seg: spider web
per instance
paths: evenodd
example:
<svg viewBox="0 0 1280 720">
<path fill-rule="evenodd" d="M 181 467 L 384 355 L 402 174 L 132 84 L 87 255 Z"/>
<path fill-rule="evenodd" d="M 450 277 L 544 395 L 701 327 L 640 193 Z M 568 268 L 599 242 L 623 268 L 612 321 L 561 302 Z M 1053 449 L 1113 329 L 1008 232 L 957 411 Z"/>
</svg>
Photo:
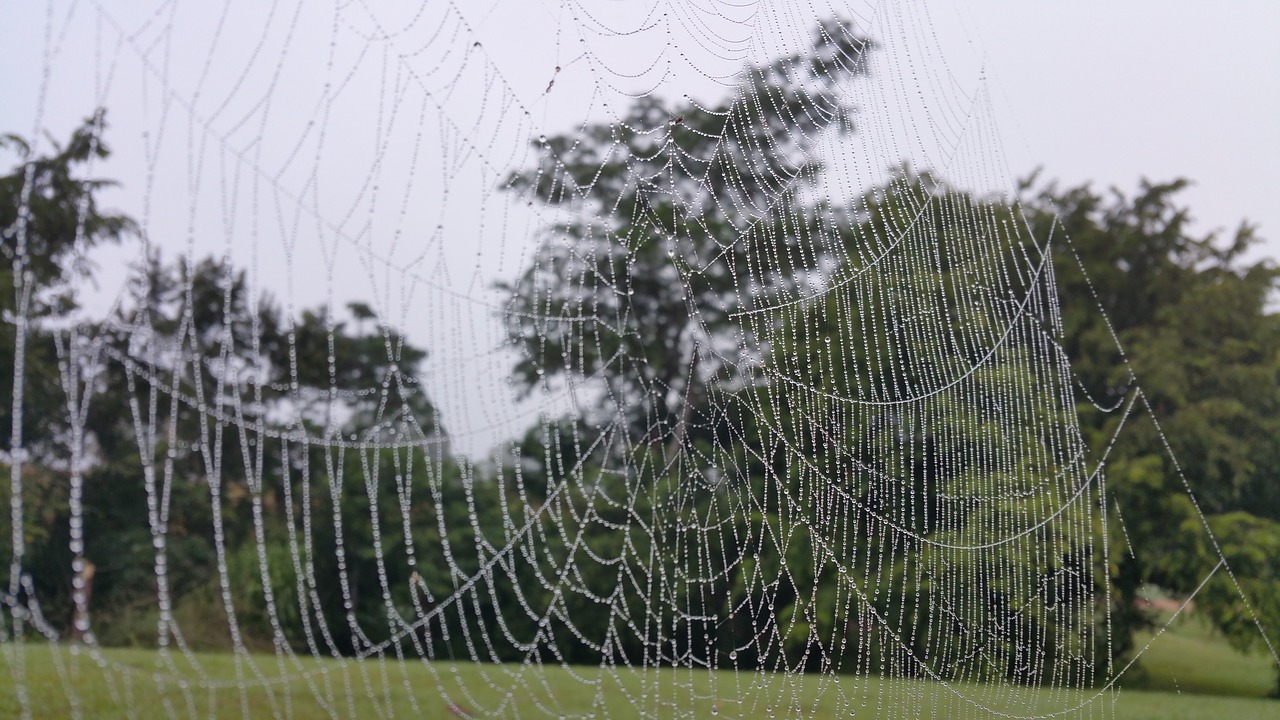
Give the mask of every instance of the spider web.
<svg viewBox="0 0 1280 720">
<path fill-rule="evenodd" d="M 93 254 L 100 287 L 79 287 L 83 308 L 56 322 L 30 320 L 19 302 L 10 498 L 13 547 L 4 648 L 18 710 L 31 718 L 34 655 L 47 645 L 69 714 L 91 714 L 92 682 L 127 716 L 323 716 L 786 717 L 1109 717 L 1130 661 L 1114 662 L 1109 566 L 1126 548 L 1122 514 L 1107 492 L 1107 453 L 1131 422 L 1154 422 L 1135 377 L 1116 405 L 1102 407 L 1077 384 L 1065 352 L 1053 250 L 1071 243 L 1061 226 L 1040 232 L 1003 190 L 1011 186 L 986 76 L 937 35 L 927 3 L 893 2 L 835 7 L 756 3 L 322 4 L 301 1 L 268 4 L 48 3 L 35 129 L 68 104 L 107 108 L 92 127 L 116 152 L 88 172 L 124 181 L 113 197 L 140 221 L 138 241 Z M 134 517 L 147 519 L 155 633 L 131 660 L 109 647 L 92 601 L 92 478 L 110 457 L 89 423 L 93 412 L 118 416 L 131 442 Z M 46 466 L 66 474 L 72 626 L 41 609 L 42 579 L 24 567 L 25 493 Z M 24 337 L 54 337 L 66 434 L 44 455 L 23 446 Z M 190 620 L 172 569 L 189 528 L 179 496 L 204 508 L 216 629 Z M 1104 443 L 1086 442 L 1076 408 L 1083 402 L 1118 418 Z M 230 654 L 206 654 L 198 637 L 223 636 Z M 12 236 L 21 259 L 28 232 L 21 212 Z"/>
</svg>

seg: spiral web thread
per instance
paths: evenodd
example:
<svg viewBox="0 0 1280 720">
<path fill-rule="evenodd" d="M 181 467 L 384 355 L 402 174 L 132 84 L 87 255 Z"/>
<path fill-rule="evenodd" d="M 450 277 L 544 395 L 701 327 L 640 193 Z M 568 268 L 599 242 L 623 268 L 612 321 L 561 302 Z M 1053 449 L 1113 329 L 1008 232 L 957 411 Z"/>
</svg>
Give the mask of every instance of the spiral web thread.
<svg viewBox="0 0 1280 720">
<path fill-rule="evenodd" d="M 532 9 L 437 2 L 393 7 L 296 1 L 265 5 L 155 3 L 144 11 L 108 3 L 48 4 L 35 128 L 70 102 L 108 108 L 114 157 L 89 172 L 123 180 L 120 202 L 139 218 L 141 238 L 102 263 L 107 310 L 34 330 L 19 303 L 13 428 L 23 423 L 23 337 L 38 330 L 55 336 L 67 418 L 57 457 L 68 480 L 75 628 L 43 615 L 38 579 L 23 568 L 24 480 L 38 463 L 15 431 L 10 492 L 13 549 L 4 650 L 16 706 L 30 718 L 29 655 L 48 643 L 67 713 L 84 717 L 91 683 L 127 716 L 298 716 L 747 717 L 1110 717 L 1127 666 L 1112 665 L 1107 566 L 1126 549 L 1122 510 L 1107 495 L 1107 452 L 1132 422 L 1155 422 L 1135 378 L 1114 407 L 1087 396 L 1065 357 L 1051 249 L 1071 242 L 1060 227 L 1037 235 L 1015 201 L 984 192 L 1010 186 L 986 77 L 965 75 L 938 36 L 927 4 L 903 1 L 827 8 L 800 3 L 547 3 Z M 140 498 L 154 550 L 155 650 L 139 663 L 105 649 L 86 587 L 85 479 L 103 459 L 86 424 L 110 375 L 128 385 L 113 413 L 131 426 Z M 199 653 L 168 580 L 175 486 L 203 488 L 227 657 Z M 168 289 L 169 306 L 147 307 L 146 260 L 158 253 L 186 268 Z M 379 373 L 360 375 L 338 354 L 343 333 L 380 338 Z M 1081 402 L 1120 418 L 1104 444 L 1086 443 L 1076 414 Z M 417 376 L 399 371 L 404 338 L 430 351 Z M 324 308 L 326 337 L 299 335 L 303 309 Z M 218 296 L 219 323 L 172 310 Z M 215 258 L 212 289 L 191 278 L 204 256 Z M 268 648 L 245 639 L 251 613 Z M 526 21 L 530 51 L 512 51 Z M 246 608 L 241 583 L 261 602 Z"/>
</svg>

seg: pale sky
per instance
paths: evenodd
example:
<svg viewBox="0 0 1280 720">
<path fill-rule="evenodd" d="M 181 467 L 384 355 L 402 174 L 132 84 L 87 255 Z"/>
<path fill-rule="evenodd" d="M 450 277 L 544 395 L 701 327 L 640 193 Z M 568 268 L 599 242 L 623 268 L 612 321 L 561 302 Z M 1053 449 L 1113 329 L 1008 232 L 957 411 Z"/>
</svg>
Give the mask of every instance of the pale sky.
<svg viewBox="0 0 1280 720">
<path fill-rule="evenodd" d="M 1042 165 L 1048 177 L 1131 190 L 1139 177 L 1162 180 L 1183 176 L 1195 182 L 1183 197 L 1204 229 L 1233 228 L 1244 218 L 1256 223 L 1267 242 L 1265 256 L 1280 258 L 1280 40 L 1280 4 L 1268 0 L 1213 2 L 1122 0 L 1087 2 L 969 2 L 973 17 L 1016 124 L 1006 127 L 1005 142 L 1021 167 Z"/>
<path fill-rule="evenodd" d="M 1047 178 L 1133 192 L 1139 179 L 1189 178 L 1196 184 L 1183 195 L 1201 230 L 1228 229 L 1249 218 L 1269 241 L 1255 256 L 1280 257 L 1280 3 L 1270 0 L 1199 3 L 1173 0 L 1044 2 L 979 0 L 936 2 L 766 3 L 520 0 L 350 3 L 335 15 L 334 3 L 163 0 L 87 2 L 0 0 L 0 131 L 30 136 L 37 125 L 60 139 L 99 102 L 108 107 L 114 159 L 97 173 L 123 182 L 111 203 L 146 221 L 150 238 L 168 257 L 224 251 L 251 272 L 257 285 L 297 307 L 362 298 L 432 351 L 426 381 L 459 448 L 475 455 L 571 400 L 562 396 L 514 406 L 502 378 L 511 361 L 497 347 L 501 298 L 488 288 L 518 273 L 548 216 L 516 207 L 495 190 L 503 174 L 537 159 L 528 140 L 613 116 L 637 91 L 709 99 L 731 92 L 735 71 L 807 37 L 814 18 L 839 9 L 885 47 L 864 90 L 855 90 L 862 126 L 848 153 L 872 158 L 857 182 L 871 182 L 898 159 L 937 169 L 958 185 L 1003 189 L 1038 166 Z M 962 125 L 956 136 L 912 129 L 915 117 Z M 136 244 L 103 256 L 104 268 L 137 256 Z M 118 287 L 95 290 L 108 303 Z"/>
</svg>

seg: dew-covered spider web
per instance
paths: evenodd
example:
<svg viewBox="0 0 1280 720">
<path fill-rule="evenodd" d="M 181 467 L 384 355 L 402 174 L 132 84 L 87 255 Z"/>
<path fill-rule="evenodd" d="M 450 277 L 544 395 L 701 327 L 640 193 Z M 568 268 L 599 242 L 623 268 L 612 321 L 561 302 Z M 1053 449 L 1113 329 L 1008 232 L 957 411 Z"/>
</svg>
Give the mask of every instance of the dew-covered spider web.
<svg viewBox="0 0 1280 720">
<path fill-rule="evenodd" d="M 80 117 L 84 161 L 59 178 L 28 162 L 12 225 L 4 227 L 13 379 L 4 643 L 6 703 L 18 716 L 227 717 L 1111 717 L 1137 650 L 1116 647 L 1109 569 L 1128 551 L 1124 509 L 1108 491 L 1108 453 L 1135 424 L 1160 428 L 1135 375 L 1104 400 L 1078 381 L 1063 343 L 1065 306 L 1103 313 L 1095 296 L 1060 297 L 1056 276 L 1072 249 L 1066 228 L 1028 216 L 1004 156 L 993 91 L 972 43 L 939 31 L 937 3 L 589 2 L 50 2 L 26 33 L 31 116 L 25 160 L 57 153 Z M 78 178 L 117 181 L 77 195 L 66 187 Z M 1222 555 L 1200 584 L 1231 571 Z M 1080 413 L 1110 418 L 1086 434 Z"/>
</svg>

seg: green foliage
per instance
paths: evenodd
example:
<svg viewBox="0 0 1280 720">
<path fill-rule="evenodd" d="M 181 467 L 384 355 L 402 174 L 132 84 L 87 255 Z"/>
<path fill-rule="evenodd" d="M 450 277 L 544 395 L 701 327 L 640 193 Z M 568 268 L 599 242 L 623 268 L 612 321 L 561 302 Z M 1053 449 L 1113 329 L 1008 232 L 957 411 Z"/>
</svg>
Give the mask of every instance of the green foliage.
<svg viewBox="0 0 1280 720">
<path fill-rule="evenodd" d="M 1280 283 L 1280 270 L 1271 260 L 1246 261 L 1247 252 L 1261 241 L 1246 223 L 1224 240 L 1215 234 L 1196 236 L 1189 233 L 1190 212 L 1176 200 L 1186 180 L 1161 184 L 1143 183 L 1137 195 L 1101 197 L 1086 186 L 1060 192 L 1051 185 L 1027 201 L 1032 225 L 1042 234 L 1057 222 L 1070 235 L 1070 243 L 1055 243 L 1055 263 L 1063 310 L 1063 345 L 1072 359 L 1072 369 L 1091 402 L 1079 405 L 1081 422 L 1096 448 L 1106 445 L 1125 415 L 1115 411 L 1132 399 L 1137 406 L 1108 455 L 1106 486 L 1112 497 L 1113 564 L 1109 570 L 1119 600 L 1115 613 L 1122 642 L 1150 620 L 1134 607 L 1139 586 L 1151 581 L 1182 593 L 1191 593 L 1221 560 L 1200 517 L 1205 514 L 1227 561 L 1262 625 L 1256 626 L 1229 573 L 1219 571 L 1195 602 L 1237 644 L 1268 635 L 1274 645 L 1280 621 L 1265 600 L 1274 594 L 1275 567 L 1250 560 L 1270 546 L 1269 529 L 1280 516 L 1280 392 L 1280 317 L 1271 306 Z M 1093 306 L 1094 295 L 1106 319 Z M 1136 379 L 1142 395 L 1133 397 Z"/>
<path fill-rule="evenodd" d="M 1244 224 L 1224 243 L 1214 234 L 1198 237 L 1188 234 L 1189 211 L 1177 203 L 1177 193 L 1188 183 L 1181 180 L 1165 184 L 1144 183 L 1133 199 L 1115 193 L 1109 201 L 1084 187 L 1058 193 L 1052 186 L 1035 199 L 1033 223 L 1043 232 L 1057 221 L 1072 240 L 1054 245 L 1064 319 L 1064 344 L 1083 387 L 1100 406 L 1120 403 L 1132 387 L 1131 370 L 1140 382 L 1145 400 L 1161 425 L 1204 512 L 1213 514 L 1242 509 L 1274 518 L 1280 517 L 1280 470 L 1274 438 L 1280 436 L 1280 395 L 1270 391 L 1280 378 L 1280 316 L 1268 309 L 1280 280 L 1280 269 L 1268 260 L 1245 263 L 1246 253 L 1260 242 L 1252 227 Z M 1139 423 L 1136 432 L 1126 432 L 1117 456 L 1166 455 L 1150 423 Z M 1099 413 L 1086 404 L 1082 420 L 1109 435 L 1117 415 Z M 1164 460 L 1165 476 L 1176 483 L 1177 472 Z M 1093 294 L 1110 321 L 1110 329 L 1093 305 Z M 1122 359 L 1111 336 L 1112 328 L 1125 354 Z"/>
<path fill-rule="evenodd" d="M 9 264 L 0 268 L 0 309 L 6 325 L 0 336 L 0 379 L 12 383 L 19 331 L 24 335 L 24 412 L 22 426 L 22 445 L 35 454 L 50 452 L 64 403 L 60 387 L 56 350 L 48 336 L 26 336 L 26 328 L 66 314 L 75 307 L 74 283 L 88 278 L 93 268 L 86 257 L 89 250 L 104 243 L 116 242 L 137 232 L 136 224 L 126 216 L 100 207 L 99 194 L 114 182 L 83 176 L 96 160 L 108 158 L 111 152 L 101 137 L 105 127 L 105 112 L 100 110 L 75 130 L 65 147 L 55 143 L 51 154 L 36 157 L 30 143 L 14 134 L 0 135 L 0 146 L 16 152 L 21 162 L 8 173 L 0 176 L 0 253 Z M 12 403 L 0 403 L 0 447 L 12 448 Z"/>
<path fill-rule="evenodd" d="M 858 625 L 879 635 L 871 648 L 907 647 L 898 659 L 873 658 L 893 672 L 960 678 L 1001 677 L 1034 684 L 1049 676 L 1090 683 L 1111 657 L 1087 644 L 1097 631 L 1091 619 L 1103 593 L 1086 580 L 1093 574 L 1090 537 L 1068 523 L 1093 496 L 1070 497 L 1070 488 L 1089 485 L 1073 446 L 1072 408 L 1061 402 L 1061 360 L 1046 341 L 1050 269 L 1029 261 L 1024 240 L 1008 230 L 969 240 L 974 227 L 1015 227 L 1009 206 L 975 198 L 905 169 L 900 176 L 865 199 L 861 221 L 845 230 L 850 258 L 868 257 L 856 249 L 870 238 L 895 238 L 893 255 L 848 263 L 835 271 L 822 298 L 777 312 L 766 340 L 771 351 L 762 371 L 760 422 L 786 439 L 786 468 L 777 479 L 803 509 L 789 521 L 825 536 L 846 583 L 863 588 L 874 615 Z M 999 537 L 1025 526 L 1036 529 L 991 546 L 993 528 Z M 983 284 L 992 275 L 1013 279 L 1014 287 L 990 288 Z M 853 648 L 836 665 L 848 669 L 859 663 Z M 893 223 L 901 213 L 913 217 L 909 233 Z M 939 637 L 948 637 L 949 653 L 937 652 Z"/>
<path fill-rule="evenodd" d="M 994 559 L 1004 577 L 1022 576 L 1023 609 L 1010 615 L 1011 587 L 966 588 L 980 613 L 1014 618 L 979 642 L 1002 646 L 1006 675 L 1033 682 L 1015 638 L 1037 637 L 1046 623 L 1075 629 L 1055 647 L 1035 647 L 1040 670 L 1091 682 L 1135 651 L 1133 636 L 1152 621 L 1136 602 L 1146 581 L 1190 593 L 1216 562 L 1193 552 L 1205 533 L 1197 518 L 1239 511 L 1274 520 L 1280 512 L 1280 394 L 1280 316 L 1268 310 L 1280 273 L 1272 263 L 1243 260 L 1258 239 L 1247 224 L 1227 239 L 1189 234 L 1190 212 L 1176 202 L 1187 181 L 1142 185 L 1136 197 L 1026 182 L 1017 204 L 975 197 L 910 170 L 868 194 L 848 228 L 829 224 L 825 203 L 805 194 L 824 169 L 816 163 L 790 165 L 820 133 L 851 130 L 835 86 L 864 72 L 864 65 L 822 68 L 832 80 L 803 100 L 794 57 L 745 72 L 754 84 L 737 99 L 706 111 L 690 103 L 637 102 L 621 121 L 539 141 L 537 166 L 510 176 L 507 186 L 554 217 L 535 261 L 509 286 L 508 338 L 522 354 L 513 374 L 525 392 L 558 379 L 597 385 L 602 408 L 586 411 L 583 426 L 620 411 L 637 445 L 553 465 L 551 447 L 569 447 L 567 425 L 532 429 L 519 448 L 531 493 L 542 497 L 577 472 L 628 464 L 670 439 L 668 450 L 694 449 L 704 461 L 683 471 L 738 478 L 739 510 L 725 514 L 734 539 L 799 534 L 788 553 L 727 543 L 726 590 L 742 637 L 764 626 L 769 641 L 738 653 L 740 664 L 822 667 L 860 660 L 818 656 L 812 649 L 843 632 L 854 646 L 868 619 L 849 616 L 812 529 L 889 544 L 903 531 L 947 544 L 977 544 L 983 532 L 1022 512 L 1020 504 L 972 501 L 991 489 L 1017 494 L 1017 478 L 1054 475 L 1070 464 L 1032 451 L 1046 442 L 1035 430 L 1083 438 L 1082 459 L 1106 458 L 1105 472 L 1079 502 L 1105 506 L 1106 522 L 1094 511 L 1072 538 L 1056 524 L 1025 542 L 1056 549 L 1044 568 L 1026 567 L 1031 548 L 1013 542 Z M 925 598 L 914 605 L 906 592 L 874 601 L 902 637 L 925 637 L 907 618 L 926 616 L 943 583 L 906 559 L 883 571 L 843 556 L 835 560 L 869 583 L 882 571 Z M 862 416 L 841 410 L 849 397 L 892 402 L 978 367 L 950 391 L 937 393 L 918 418 L 887 410 Z M 1011 424 L 999 394 L 1012 386 L 1032 395 L 1067 382 L 1078 406 L 1043 397 Z M 830 59 L 836 47 L 854 57 L 873 46 L 834 25 L 815 34 L 816 56 Z M 982 284 L 981 264 L 1006 267 L 1027 313 Z M 839 494 L 818 479 L 878 474 L 904 484 L 875 481 Z M 936 251 L 961 246 L 974 226 L 984 233 L 971 256 Z M 1046 262 L 1028 258 L 1027 238 L 1049 241 Z M 1055 596 L 1076 595 L 1079 617 L 1063 618 Z M 824 275 L 819 299 L 783 303 L 806 295 L 805 280 Z M 1245 576 L 1268 583 L 1268 568 L 1246 563 Z M 1066 657 L 1088 658 L 1088 667 L 1051 670 Z M 1043 488 L 1040 506 L 1047 512 L 1064 502 Z M 1222 612 L 1230 599 L 1209 593 L 1204 602 Z M 881 467 L 884 457 L 913 457 L 902 467 Z M 932 260 L 913 267 L 897 259 L 907 254 Z M 810 123 L 799 133 L 777 133 L 791 122 Z M 899 530 L 870 529 L 878 514 Z M 793 181 L 775 188 L 760 179 L 780 176 Z M 1113 552 L 1091 552 L 1084 546 L 1103 541 Z M 842 243 L 814 243 L 818 231 Z M 927 542 L 917 562 L 933 562 Z"/>
<path fill-rule="evenodd" d="M 703 107 L 690 100 L 669 105 L 651 96 L 636 101 L 617 122 L 589 125 L 578 133 L 537 141 L 538 165 L 511 175 L 505 187 L 552 210 L 573 209 L 572 219 L 551 225 L 532 265 L 513 283 L 499 286 L 511 294 L 506 314 L 508 338 L 523 355 L 513 374 L 526 392 L 560 376 L 579 381 L 599 377 L 607 387 L 602 400 L 654 439 L 669 436 L 680 423 L 686 399 L 705 398 L 706 383 L 726 384 L 736 371 L 742 329 L 731 314 L 796 288 L 800 278 L 828 260 L 809 240 L 825 222 L 822 208 L 804 199 L 823 169 L 811 159 L 813 146 L 824 133 L 850 131 L 852 108 L 842 105 L 841 84 L 866 72 L 865 54 L 875 46 L 847 24 L 829 21 L 814 30 L 813 51 L 781 58 L 766 66 L 746 68 L 747 88 L 721 106 Z M 760 258 L 770 258 L 787 266 L 761 268 Z M 747 289 L 757 282 L 767 285 L 757 292 Z"/>
<path fill-rule="evenodd" d="M 48 157 L 32 157 L 27 143 L 9 137 L 24 163 L 0 180 L 5 251 L 16 263 L 3 276 L 10 290 L 5 317 L 15 317 L 19 302 L 27 302 L 25 436 L 29 457 L 23 483 L 26 551 L 17 571 L 32 577 L 41 613 L 57 633 L 67 632 L 72 622 L 75 543 L 71 539 L 72 446 L 67 391 L 88 396 L 80 474 L 85 559 L 94 570 L 89 606 L 102 642 L 163 643 L 181 628 L 192 647 L 230 647 L 236 634 L 252 648 L 315 643 L 317 626 L 332 652 L 351 652 L 360 645 L 347 620 L 386 616 L 371 558 L 357 555 L 348 568 L 335 559 L 336 527 L 347 529 L 350 547 L 367 556 L 374 552 L 379 514 L 395 507 L 393 478 L 401 471 L 385 455 L 372 463 L 356 449 L 336 459 L 288 439 L 302 433 L 338 439 L 360 431 L 366 444 L 413 436 L 438 456 L 436 473 L 458 471 L 439 453 L 446 443 L 435 409 L 415 382 L 425 353 L 358 303 L 349 308 L 354 324 L 311 310 L 289 319 L 266 297 L 254 298 L 244 272 L 213 258 L 165 263 L 157 253 L 135 267 L 125 299 L 108 318 L 71 325 L 53 322 L 75 306 L 75 284 L 91 276 L 84 254 L 101 242 L 119 239 L 136 228 L 129 218 L 100 211 L 97 194 L 111 183 L 78 178 L 79 166 L 107 155 L 100 113 Z M 13 376 L 13 327 L 0 350 L 1 371 Z M 405 596 L 408 571 L 400 565 L 387 578 Z M 387 538 L 388 558 L 404 560 L 392 533 Z M 324 520 L 303 528 L 302 505 Z M 0 398 L 7 433 L 13 397 Z M 14 301 L 14 276 L 27 278 Z M 449 527 L 466 525 L 454 511 Z M 18 237 L 26 240 L 25 252 L 17 253 Z"/>
</svg>

